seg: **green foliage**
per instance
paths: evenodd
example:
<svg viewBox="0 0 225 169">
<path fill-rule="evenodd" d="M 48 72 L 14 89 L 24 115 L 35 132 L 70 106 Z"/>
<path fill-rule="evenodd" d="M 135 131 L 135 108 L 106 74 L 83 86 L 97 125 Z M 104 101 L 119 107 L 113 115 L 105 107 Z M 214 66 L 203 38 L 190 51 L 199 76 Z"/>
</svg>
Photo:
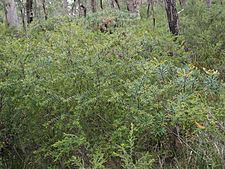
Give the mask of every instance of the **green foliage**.
<svg viewBox="0 0 225 169">
<path fill-rule="evenodd" d="M 102 169 L 107 168 L 142 169 L 166 167 L 195 168 L 222 168 L 224 164 L 224 138 L 225 85 L 217 71 L 201 67 L 203 60 L 193 60 L 192 54 L 202 56 L 203 48 L 196 48 L 197 40 L 193 41 L 193 33 L 188 37 L 185 32 L 195 28 L 201 34 L 200 28 L 193 18 L 193 27 L 188 28 L 183 20 L 183 34 L 175 38 L 169 33 L 165 23 L 160 23 L 153 29 L 150 21 L 143 19 L 132 20 L 128 14 L 113 12 L 109 12 L 108 18 L 114 17 L 119 25 L 111 34 L 94 31 L 93 27 L 101 22 L 101 17 L 105 15 L 104 11 L 87 18 L 88 19 L 52 18 L 45 22 L 35 21 L 30 26 L 26 37 L 18 31 L 12 32 L 5 29 L 0 29 L 0 141 L 1 154 L 0 167 L 37 169 L 47 168 L 51 169 L 60 168 L 85 168 Z M 208 31 L 218 33 L 224 25 L 218 23 L 218 29 L 211 27 Z M 211 52 L 210 44 L 202 40 L 202 45 Z M 184 42 L 191 46 L 192 51 L 185 51 Z M 179 128 L 178 136 L 173 133 L 173 127 Z M 179 143 L 180 147 L 174 143 L 174 136 Z M 223 36 L 218 36 L 218 40 L 222 43 Z M 156 17 L 165 18 L 158 13 Z M 208 55 L 209 59 L 215 60 L 215 58 Z M 222 51 L 218 49 L 215 55 Z M 223 60 L 221 53 L 219 60 Z M 187 16 L 191 14 L 187 11 Z M 210 42 L 214 39 L 210 37 Z"/>
<path fill-rule="evenodd" d="M 184 11 L 180 18 L 181 18 L 181 30 L 185 37 L 188 49 L 193 51 L 192 59 L 195 64 L 202 67 L 206 67 L 210 69 L 216 69 L 220 71 L 224 76 L 225 58 L 225 42 L 224 30 L 225 28 L 225 15 L 224 6 L 217 4 L 213 4 L 212 8 L 207 8 L 201 3 L 195 2 L 190 4 Z"/>
</svg>

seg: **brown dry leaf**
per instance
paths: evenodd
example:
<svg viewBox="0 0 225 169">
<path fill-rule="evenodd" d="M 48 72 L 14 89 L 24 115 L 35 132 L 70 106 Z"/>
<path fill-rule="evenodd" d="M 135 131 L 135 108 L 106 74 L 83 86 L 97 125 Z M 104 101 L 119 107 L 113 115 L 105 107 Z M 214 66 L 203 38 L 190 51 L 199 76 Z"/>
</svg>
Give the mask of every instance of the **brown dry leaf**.
<svg viewBox="0 0 225 169">
<path fill-rule="evenodd" d="M 199 123 L 195 121 L 196 126 L 201 129 L 205 129 L 205 126 L 204 126 Z"/>
</svg>

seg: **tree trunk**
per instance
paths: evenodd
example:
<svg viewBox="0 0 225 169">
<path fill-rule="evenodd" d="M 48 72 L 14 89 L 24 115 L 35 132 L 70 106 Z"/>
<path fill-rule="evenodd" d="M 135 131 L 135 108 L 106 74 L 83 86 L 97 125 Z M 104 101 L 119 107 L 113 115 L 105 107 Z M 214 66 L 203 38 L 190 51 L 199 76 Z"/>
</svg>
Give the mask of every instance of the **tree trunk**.
<svg viewBox="0 0 225 169">
<path fill-rule="evenodd" d="M 179 3 L 182 9 L 184 6 L 184 1 L 183 0 L 179 0 Z"/>
<path fill-rule="evenodd" d="M 133 0 L 128 0 L 127 3 L 127 9 L 128 11 L 133 12 L 134 11 L 133 7 L 134 8 Z"/>
<path fill-rule="evenodd" d="M 82 5 L 80 0 L 77 0 L 78 6 L 78 12 L 79 16 L 82 16 L 81 8 L 81 4 Z"/>
<path fill-rule="evenodd" d="M 182 6 L 183 7 L 185 7 L 187 4 L 187 0 L 181 0 Z"/>
<path fill-rule="evenodd" d="M 24 12 L 22 8 L 21 7 L 20 12 L 22 20 L 22 23 L 25 34 L 27 33 L 27 26 L 26 28 L 27 24 L 26 26 L 25 16 L 25 12 L 24 14 L 25 9 Z"/>
<path fill-rule="evenodd" d="M 26 9 L 27 19 L 27 23 L 30 24 L 33 20 L 33 0 L 26 0 Z"/>
<path fill-rule="evenodd" d="M 19 25 L 18 17 L 17 15 L 17 11 L 16 4 L 14 0 L 6 0 L 4 4 L 5 13 L 6 21 L 6 22 L 9 27 L 18 27 Z"/>
<path fill-rule="evenodd" d="M 150 17 L 150 8 L 152 12 L 152 19 L 153 25 L 155 28 L 155 19 L 156 21 L 155 17 L 154 4 L 154 0 L 148 0 L 148 4 L 147 13 L 147 17 Z"/>
<path fill-rule="evenodd" d="M 115 1 L 118 8 L 119 10 L 120 8 L 120 6 L 118 0 L 113 0 Z"/>
<path fill-rule="evenodd" d="M 150 0 L 148 0 L 147 3 L 148 3 L 147 12 L 147 17 L 150 17 L 150 7 L 151 5 Z"/>
<path fill-rule="evenodd" d="M 79 16 L 83 16 L 86 17 L 87 13 L 87 9 L 85 5 L 82 4 L 80 0 L 77 1 L 78 3 Z"/>
<path fill-rule="evenodd" d="M 178 35 L 179 31 L 178 26 L 178 16 L 176 6 L 176 0 L 164 0 L 165 2 L 165 8 L 167 15 L 168 22 L 169 26 L 170 32 L 175 35 Z"/>
<path fill-rule="evenodd" d="M 20 16 L 22 21 L 23 28 L 26 35 L 27 35 L 27 28 L 26 19 L 25 12 L 26 14 L 26 9 L 23 2 L 20 0 L 18 0 L 18 8 L 20 12 Z"/>
<path fill-rule="evenodd" d="M 102 0 L 100 0 L 100 8 L 103 9 L 103 4 Z"/>
<path fill-rule="evenodd" d="M 91 8 L 93 13 L 97 11 L 97 7 L 96 0 L 91 0 Z"/>
<path fill-rule="evenodd" d="M 68 1 L 67 0 L 63 0 L 63 5 L 64 13 L 65 15 L 69 15 L 68 5 Z"/>
<path fill-rule="evenodd" d="M 208 8 L 210 8 L 212 4 L 212 0 L 207 0 L 207 4 Z"/>
<path fill-rule="evenodd" d="M 127 7 L 128 11 L 131 11 L 129 12 L 134 13 L 138 16 L 140 15 L 139 10 L 141 2 L 141 0 L 127 0 Z"/>
<path fill-rule="evenodd" d="M 38 4 L 38 0 L 33 0 L 34 7 L 33 8 L 33 12 L 35 17 L 38 17 L 38 11 L 37 13 L 38 6 L 37 2 Z"/>
<path fill-rule="evenodd" d="M 152 16 L 153 25 L 155 28 L 155 24 L 156 20 L 155 17 L 154 4 L 154 0 L 151 0 L 151 4 Z"/>
<path fill-rule="evenodd" d="M 115 7 L 114 2 L 114 0 L 110 0 L 109 2 L 112 9 L 113 8 Z"/>
<path fill-rule="evenodd" d="M 72 17 L 75 13 L 76 16 L 76 7 L 77 9 L 76 4 L 76 0 L 74 0 L 72 5 L 71 12 Z"/>
<path fill-rule="evenodd" d="M 48 19 L 48 14 L 46 6 L 46 1 L 44 0 L 42 0 L 42 6 L 44 14 L 45 21 L 46 20 Z"/>
<path fill-rule="evenodd" d="M 110 0 L 110 4 L 112 8 L 115 8 L 115 2 L 118 8 L 119 10 L 120 8 L 120 6 L 118 0 Z"/>
</svg>

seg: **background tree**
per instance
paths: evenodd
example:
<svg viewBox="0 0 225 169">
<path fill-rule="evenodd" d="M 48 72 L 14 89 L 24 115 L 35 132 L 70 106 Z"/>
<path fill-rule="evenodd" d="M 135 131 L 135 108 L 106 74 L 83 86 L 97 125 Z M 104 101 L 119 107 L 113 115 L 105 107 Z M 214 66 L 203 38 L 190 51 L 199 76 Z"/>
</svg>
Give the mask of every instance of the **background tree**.
<svg viewBox="0 0 225 169">
<path fill-rule="evenodd" d="M 33 0 L 26 0 L 26 8 L 27 22 L 29 25 L 33 20 Z"/>
<path fill-rule="evenodd" d="M 63 0 L 63 5 L 64 13 L 67 15 L 69 15 L 68 5 L 68 1 L 67 0 Z"/>
<path fill-rule="evenodd" d="M 206 0 L 206 1 L 208 8 L 210 8 L 212 4 L 212 0 Z"/>
<path fill-rule="evenodd" d="M 141 4 L 141 0 L 127 0 L 127 10 L 131 12 L 132 13 L 136 14 L 138 17 L 140 15 L 140 11 L 139 10 Z"/>
<path fill-rule="evenodd" d="M 180 5 L 183 9 L 184 6 L 186 6 L 187 0 L 179 0 Z"/>
<path fill-rule="evenodd" d="M 178 26 L 178 16 L 176 6 L 176 0 L 167 0 L 163 1 L 165 2 L 165 7 L 168 21 L 170 32 L 175 35 L 178 35 L 179 31 Z"/>
<path fill-rule="evenodd" d="M 44 14 L 45 21 L 46 20 L 48 19 L 48 14 L 46 4 L 46 0 L 42 0 L 42 6 Z"/>
<path fill-rule="evenodd" d="M 154 4 L 154 0 L 148 0 L 147 3 L 148 3 L 147 12 L 147 17 L 150 17 L 150 9 L 151 7 L 152 15 L 152 19 L 154 28 L 155 26 L 155 17 Z"/>
<path fill-rule="evenodd" d="M 134 5 L 133 0 L 127 0 L 127 10 L 133 12 L 134 10 Z"/>
<path fill-rule="evenodd" d="M 10 27 L 18 27 L 19 23 L 17 12 L 17 9 L 16 4 L 14 0 L 5 0 L 4 2 L 3 0 L 5 12 L 6 22 L 6 24 Z"/>
<path fill-rule="evenodd" d="M 97 5 L 96 0 L 91 0 L 91 9 L 93 13 L 97 11 Z"/>
<path fill-rule="evenodd" d="M 151 0 L 147 0 L 147 17 L 150 17 L 150 10 L 151 4 Z"/>
<path fill-rule="evenodd" d="M 103 2 L 104 1 L 100 0 L 100 8 L 103 9 Z"/>
<path fill-rule="evenodd" d="M 118 8 L 119 10 L 120 8 L 120 6 L 118 0 L 110 0 L 110 4 L 112 8 L 115 8 L 115 3 Z"/>
</svg>

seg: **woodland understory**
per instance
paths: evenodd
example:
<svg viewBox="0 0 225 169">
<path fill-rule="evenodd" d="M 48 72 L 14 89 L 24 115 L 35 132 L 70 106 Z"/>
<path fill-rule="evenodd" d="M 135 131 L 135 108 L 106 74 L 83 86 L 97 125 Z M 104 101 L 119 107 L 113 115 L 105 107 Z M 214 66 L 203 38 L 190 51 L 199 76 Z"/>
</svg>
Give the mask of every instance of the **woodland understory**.
<svg viewBox="0 0 225 169">
<path fill-rule="evenodd" d="M 225 169 L 225 14 L 225 0 L 82 0 L 0 0 L 0 169 Z"/>
</svg>

